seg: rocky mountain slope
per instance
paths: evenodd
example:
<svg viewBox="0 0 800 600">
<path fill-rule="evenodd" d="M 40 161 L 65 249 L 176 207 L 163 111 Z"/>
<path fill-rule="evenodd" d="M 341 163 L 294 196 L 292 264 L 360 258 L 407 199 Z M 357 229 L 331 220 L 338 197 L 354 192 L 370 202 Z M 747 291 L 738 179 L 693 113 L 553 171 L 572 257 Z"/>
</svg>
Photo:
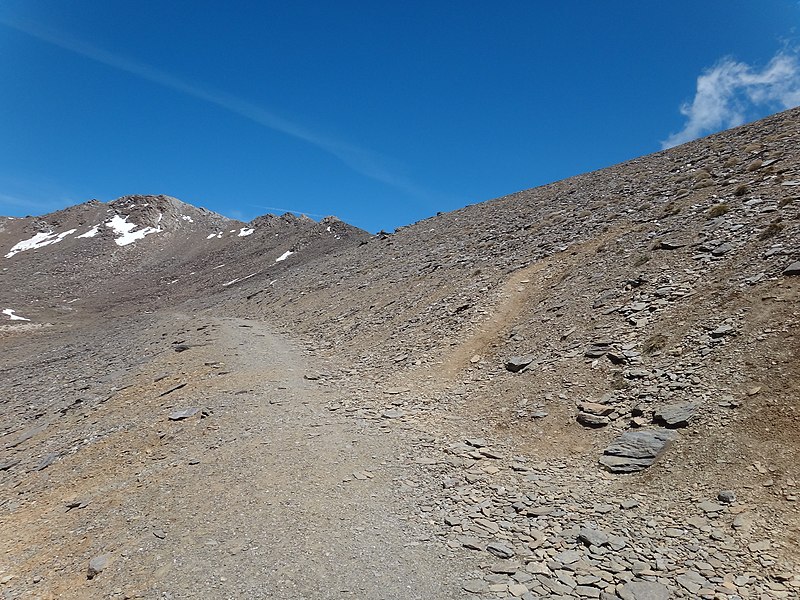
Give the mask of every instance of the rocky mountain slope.
<svg viewBox="0 0 800 600">
<path fill-rule="evenodd" d="M 305 493 L 338 496 L 354 482 L 378 479 L 382 486 L 350 501 L 363 503 L 363 516 L 350 515 L 351 532 L 382 527 L 357 521 L 382 509 L 376 499 L 389 490 L 404 500 L 391 509 L 415 545 L 379 549 L 404 564 L 424 564 L 413 592 L 405 589 L 379 564 L 375 582 L 347 592 L 354 597 L 595 598 L 633 600 L 677 598 L 795 598 L 800 589 L 799 341 L 800 223 L 800 109 L 623 164 L 466 208 L 373 237 L 330 217 L 319 223 L 287 215 L 239 223 L 163 196 L 129 196 L 106 205 L 92 202 L 39 218 L 0 220 L 0 345 L 4 358 L 0 509 L 6 546 L 0 569 L 5 596 L 74 597 L 190 597 L 183 561 L 203 570 L 202 536 L 175 546 L 161 522 L 189 528 L 178 516 L 194 493 L 190 479 L 170 473 L 212 453 L 216 458 L 203 483 L 230 486 L 220 473 L 241 470 L 236 451 L 217 453 L 228 441 L 280 437 L 282 429 L 253 431 L 237 415 L 272 397 L 253 363 L 237 362 L 220 348 L 234 338 L 248 356 L 278 337 L 302 342 L 304 351 L 282 362 L 284 376 L 293 361 L 321 394 L 308 404 L 320 428 L 351 422 L 384 441 L 371 448 L 374 465 L 356 466 L 340 480 L 290 488 L 302 504 Z M 208 581 L 200 597 L 338 597 L 324 568 L 297 587 L 297 573 L 325 560 L 309 549 L 290 576 L 257 571 L 247 555 L 237 562 L 237 578 L 255 577 L 265 588 Z M 285 506 L 250 502 L 244 488 L 226 499 L 230 519 L 256 509 L 282 515 Z M 248 339 L 211 333 L 232 322 L 269 329 Z M 337 583 L 344 588 L 367 558 L 342 558 Z M 276 422 L 297 429 L 296 415 L 273 396 Z M 84 566 L 91 557 L 108 557 L 113 565 L 87 580 Z M 44 523 L 54 523 L 47 540 L 27 549 L 24 541 Z M 329 512 L 316 506 L 302 525 L 330 527 Z M 297 468 L 312 473 L 322 459 L 290 455 Z M 249 468 L 280 476 L 280 465 L 258 458 Z M 447 585 L 434 591 L 421 582 L 438 569 Z M 301 529 L 287 528 L 278 542 L 247 540 L 250 547 L 269 542 L 277 548 Z M 93 498 L 91 520 L 82 516 L 78 493 Z M 169 417 L 185 407 L 196 409 L 187 419 Z M 112 476 L 91 474 L 96 464 L 111 468 Z M 406 551 L 419 544 L 427 548 L 423 559 Z M 109 518 L 123 502 L 127 519 Z M 299 390 L 296 379 L 276 389 Z M 176 505 L 161 502 L 167 489 Z"/>
</svg>

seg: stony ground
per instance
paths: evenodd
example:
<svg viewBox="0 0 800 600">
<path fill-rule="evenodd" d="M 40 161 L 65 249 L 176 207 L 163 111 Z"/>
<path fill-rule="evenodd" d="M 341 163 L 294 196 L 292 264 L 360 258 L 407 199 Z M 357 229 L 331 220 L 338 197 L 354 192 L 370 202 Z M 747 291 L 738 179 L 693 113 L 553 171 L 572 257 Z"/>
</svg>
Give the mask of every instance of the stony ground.
<svg viewBox="0 0 800 600">
<path fill-rule="evenodd" d="M 538 431 L 527 441 L 491 426 L 468 399 L 478 393 L 476 377 L 369 377 L 325 360 L 253 320 L 170 313 L 146 315 L 125 321 L 76 324 L 70 339 L 83 342 L 63 345 L 66 331 L 42 330 L 33 338 L 27 329 L 1 340 L 18 358 L 4 371 L 3 390 L 11 405 L 38 425 L 3 437 L 2 556 L 0 579 L 5 598 L 450 598 L 466 596 L 478 598 L 793 598 L 798 591 L 796 495 L 785 489 L 786 475 L 766 461 L 749 472 L 728 473 L 723 490 L 715 473 L 689 487 L 675 485 L 693 448 L 682 442 L 645 474 L 621 477 L 599 469 L 594 445 Z M 44 369 L 51 377 L 32 386 L 29 374 Z M 740 467 L 732 456 L 718 465 L 723 471 Z"/>
<path fill-rule="evenodd" d="M 40 219 L 0 219 L 0 399 L 0 590 L 5 598 L 327 598 L 596 598 L 622 600 L 797 598 L 800 593 L 800 378 L 800 154 L 800 108 L 747 126 L 634 161 L 428 219 L 390 234 L 369 235 L 338 221 L 268 216 L 244 225 L 162 196 L 130 196 L 106 205 L 92 201 Z M 132 222 L 148 235 L 128 246 L 109 223 Z"/>
<path fill-rule="evenodd" d="M 73 376 L 87 395 L 104 388 L 96 406 L 58 406 L 62 391 L 51 394 L 51 403 L 34 407 L 47 428 L 4 438 L 4 461 L 32 459 L 3 472 L 1 574 L 3 597 L 80 598 L 414 598 L 455 597 L 461 586 L 463 565 L 414 517 L 422 492 L 409 450 L 418 434 L 409 426 L 379 423 L 364 413 L 332 410 L 345 402 L 340 392 L 317 385 L 318 365 L 260 323 L 236 319 L 197 318 L 174 314 L 138 322 L 130 354 L 104 355 L 101 360 L 128 363 L 109 379 L 93 376 L 97 364 L 87 359 Z M 40 361 L 29 357 L 6 371 L 13 390 Z M 110 331 L 91 325 L 84 334 L 119 333 L 119 323 Z M 93 558 L 103 570 L 89 580 L 86 573 Z"/>
</svg>

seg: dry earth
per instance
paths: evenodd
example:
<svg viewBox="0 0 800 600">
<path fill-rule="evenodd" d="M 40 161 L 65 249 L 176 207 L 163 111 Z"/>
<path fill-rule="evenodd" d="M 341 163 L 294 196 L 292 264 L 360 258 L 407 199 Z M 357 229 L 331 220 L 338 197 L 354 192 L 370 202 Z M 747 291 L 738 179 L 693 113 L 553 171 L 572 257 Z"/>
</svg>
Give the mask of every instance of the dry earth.
<svg viewBox="0 0 800 600">
<path fill-rule="evenodd" d="M 800 304 L 800 109 L 634 161 L 438 216 L 394 232 L 372 236 L 337 220 L 265 216 L 245 225 L 163 196 L 129 196 L 106 205 L 94 201 L 39 218 L 0 219 L 0 401 L 0 591 L 5 598 L 485 598 L 641 600 L 700 598 L 719 600 L 797 598 L 800 587 L 800 420 Z M 197 409 L 185 419 L 174 412 Z"/>
</svg>

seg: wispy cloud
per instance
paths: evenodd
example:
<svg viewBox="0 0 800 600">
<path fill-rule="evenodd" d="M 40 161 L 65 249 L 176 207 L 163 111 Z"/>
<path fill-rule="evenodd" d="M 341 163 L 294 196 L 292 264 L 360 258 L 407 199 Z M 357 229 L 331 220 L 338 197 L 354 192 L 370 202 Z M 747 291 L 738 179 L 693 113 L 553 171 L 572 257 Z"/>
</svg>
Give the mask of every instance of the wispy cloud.
<svg viewBox="0 0 800 600">
<path fill-rule="evenodd" d="M 45 203 L 35 200 L 29 199 L 6 193 L 0 192 L 0 215 L 4 215 L 13 211 L 24 210 L 35 212 L 39 211 L 46 207 Z"/>
<path fill-rule="evenodd" d="M 713 132 L 743 124 L 754 111 L 761 109 L 782 110 L 800 105 L 800 62 L 797 50 L 783 50 L 776 54 L 767 65 L 760 69 L 728 57 L 724 58 L 698 77 L 696 94 L 692 102 L 684 104 L 679 111 L 688 118 L 684 128 L 662 142 L 662 148 L 669 148 Z"/>
<path fill-rule="evenodd" d="M 406 176 L 397 162 L 374 151 L 311 131 L 296 123 L 281 117 L 263 107 L 231 94 L 189 81 L 155 67 L 113 53 L 61 32 L 46 28 L 37 23 L 13 20 L 0 16 L 0 23 L 35 38 L 108 66 L 217 106 L 273 130 L 308 143 L 334 156 L 355 172 L 420 197 L 430 196 L 428 192 L 419 187 Z"/>
<path fill-rule="evenodd" d="M 74 203 L 73 197 L 58 186 L 48 181 L 40 179 L 27 179 L 17 174 L 10 176 L 0 171 L 0 215 L 7 216 L 38 215 L 57 210 L 68 204 Z"/>
</svg>

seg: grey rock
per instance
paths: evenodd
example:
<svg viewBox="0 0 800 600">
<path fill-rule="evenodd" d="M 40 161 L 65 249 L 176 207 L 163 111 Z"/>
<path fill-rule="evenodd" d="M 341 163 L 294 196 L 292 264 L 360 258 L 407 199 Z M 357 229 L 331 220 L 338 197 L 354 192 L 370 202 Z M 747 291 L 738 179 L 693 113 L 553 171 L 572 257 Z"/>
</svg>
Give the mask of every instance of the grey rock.
<svg viewBox="0 0 800 600">
<path fill-rule="evenodd" d="M 89 561 L 87 572 L 87 578 L 92 579 L 104 570 L 108 565 L 111 559 L 111 553 L 104 554 L 94 557 Z"/>
<path fill-rule="evenodd" d="M 393 409 L 388 409 L 384 411 L 381 415 L 383 418 L 390 419 L 402 418 L 406 414 L 404 410 L 396 408 L 391 408 Z"/>
<path fill-rule="evenodd" d="M 523 356 L 514 356 L 508 359 L 505 364 L 505 367 L 508 371 L 516 373 L 521 371 L 527 367 L 535 360 L 535 356 L 530 354 Z"/>
<path fill-rule="evenodd" d="M 468 445 L 477 448 L 481 448 L 487 446 L 488 444 L 487 440 L 483 438 L 469 438 L 463 441 Z"/>
<path fill-rule="evenodd" d="M 788 276 L 800 276 L 800 261 L 796 261 L 787 266 L 783 271 L 783 275 Z"/>
<path fill-rule="evenodd" d="M 610 423 L 610 421 L 608 417 L 591 414 L 586 412 L 580 411 L 576 418 L 577 422 L 584 426 L 594 428 L 604 427 Z"/>
<path fill-rule="evenodd" d="M 511 561 L 505 561 L 493 564 L 489 569 L 492 573 L 507 574 L 513 574 L 521 569 L 521 565 L 519 562 Z"/>
<path fill-rule="evenodd" d="M 565 550 L 555 555 L 554 559 L 565 565 L 568 565 L 576 562 L 582 558 L 582 556 L 580 552 L 576 550 Z"/>
<path fill-rule="evenodd" d="M 192 407 L 172 412 L 169 416 L 169 419 L 174 421 L 181 420 L 192 417 L 199 412 L 199 409 L 195 407 Z"/>
<path fill-rule="evenodd" d="M 583 412 L 599 416 L 607 416 L 611 414 L 615 411 L 615 407 L 607 404 L 591 402 L 583 402 L 579 404 L 579 409 Z"/>
<path fill-rule="evenodd" d="M 475 550 L 482 550 L 485 548 L 485 544 L 479 538 L 471 537 L 461 537 L 459 540 L 464 548 Z"/>
<path fill-rule="evenodd" d="M 479 454 L 487 458 L 498 460 L 502 459 L 503 455 L 496 451 L 489 448 L 480 448 L 478 451 Z"/>
<path fill-rule="evenodd" d="M 713 338 L 720 338 L 732 334 L 736 329 L 732 326 L 727 324 L 723 324 L 710 332 L 710 336 Z"/>
<path fill-rule="evenodd" d="M 17 439 L 12 442 L 8 443 L 5 447 L 9 449 L 13 448 L 21 444 L 30 439 L 39 433 L 43 432 L 48 426 L 48 424 L 43 424 L 30 428 L 21 434 Z"/>
<path fill-rule="evenodd" d="M 713 248 L 711 252 L 712 256 L 721 256 L 733 250 L 733 245 L 727 242 Z"/>
<path fill-rule="evenodd" d="M 49 453 L 44 456 L 33 470 L 36 471 L 40 471 L 45 469 L 52 464 L 53 464 L 58 457 L 58 453 Z"/>
<path fill-rule="evenodd" d="M 734 492 L 730 490 L 721 490 L 718 494 L 717 498 L 721 502 L 728 504 L 734 503 L 736 496 Z"/>
<path fill-rule="evenodd" d="M 393 387 L 385 389 L 383 393 L 389 395 L 398 395 L 410 391 L 409 387 L 405 387 L 399 386 L 401 387 Z"/>
<path fill-rule="evenodd" d="M 578 540 L 589 546 L 601 546 L 609 543 L 609 538 L 607 534 L 599 530 L 588 527 L 582 527 L 578 535 Z"/>
<path fill-rule="evenodd" d="M 628 357 L 624 354 L 620 352 L 612 351 L 606 352 L 606 356 L 612 364 L 618 365 L 627 364 L 628 362 Z"/>
<path fill-rule="evenodd" d="M 651 429 L 626 432 L 617 438 L 606 448 L 600 461 L 608 470 L 619 473 L 640 471 L 652 465 L 658 457 L 666 448 L 670 442 L 677 438 L 677 433 L 663 429 Z"/>
<path fill-rule="evenodd" d="M 569 587 L 563 584 L 558 581 L 544 575 L 537 575 L 537 579 L 541 584 L 543 586 L 550 591 L 556 594 L 566 596 L 572 591 Z"/>
<path fill-rule="evenodd" d="M 622 600 L 670 600 L 671 596 L 669 589 L 662 584 L 654 582 L 644 581 L 632 581 L 622 586 L 618 591 L 619 595 Z"/>
<path fill-rule="evenodd" d="M 694 571 L 687 571 L 686 573 L 676 576 L 675 581 L 692 594 L 696 595 L 700 590 L 709 585 L 708 581 L 698 573 Z"/>
<path fill-rule="evenodd" d="M 657 249 L 672 250 L 678 249 L 687 246 L 687 242 L 675 239 L 668 239 L 660 242 Z"/>
<path fill-rule="evenodd" d="M 663 423 L 666 427 L 673 428 L 683 427 L 687 426 L 695 414 L 698 405 L 691 403 L 682 403 L 678 404 L 671 404 L 657 409 L 654 414 L 654 419 L 658 422 Z"/>
<path fill-rule="evenodd" d="M 584 598 L 600 598 L 601 590 L 597 588 L 590 586 L 582 586 L 580 585 L 575 588 L 574 593 L 578 596 Z"/>
<path fill-rule="evenodd" d="M 719 512 L 725 509 L 723 506 L 707 500 L 698 504 L 699 509 L 706 513 L 710 513 Z"/>
<path fill-rule="evenodd" d="M 515 553 L 513 549 L 499 541 L 493 541 L 486 546 L 486 550 L 499 558 L 506 559 L 513 557 Z"/>
<path fill-rule="evenodd" d="M 74 509 L 81 509 L 86 508 L 89 504 L 89 500 L 79 499 L 71 500 L 65 503 L 65 508 L 66 506 L 67 511 Z"/>
<path fill-rule="evenodd" d="M 641 471 L 651 466 L 656 461 L 652 458 L 644 459 L 640 459 L 610 455 L 604 455 L 600 457 L 599 461 L 608 471 L 616 473 L 631 473 Z"/>
<path fill-rule="evenodd" d="M 489 591 L 489 586 L 485 581 L 478 579 L 473 579 L 465 582 L 462 587 L 466 591 L 470 593 L 476 594 L 480 594 L 485 593 Z"/>
<path fill-rule="evenodd" d="M 595 343 L 587 348 L 584 352 L 584 356 L 588 358 L 599 358 L 606 354 L 610 349 L 610 344 L 604 343 Z"/>
</svg>

